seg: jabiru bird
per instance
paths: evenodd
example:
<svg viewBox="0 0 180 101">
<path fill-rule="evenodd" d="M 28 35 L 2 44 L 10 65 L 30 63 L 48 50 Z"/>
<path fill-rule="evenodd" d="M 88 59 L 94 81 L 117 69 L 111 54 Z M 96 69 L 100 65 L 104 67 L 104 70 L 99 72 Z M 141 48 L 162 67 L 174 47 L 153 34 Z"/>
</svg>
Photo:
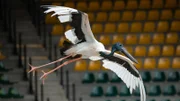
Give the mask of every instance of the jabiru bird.
<svg viewBox="0 0 180 101">
<path fill-rule="evenodd" d="M 65 59 L 69 59 L 68 60 L 57 67 L 47 72 L 41 71 L 44 73 L 41 77 L 40 79 L 43 79 L 43 83 L 44 85 L 44 80 L 47 75 L 62 67 L 63 66 L 76 61 L 83 59 L 89 59 L 93 61 L 96 61 L 101 60 L 103 63 L 103 67 L 104 67 L 111 70 L 117 74 L 117 76 L 121 78 L 122 80 L 130 90 L 130 93 L 138 87 L 140 88 L 141 101 L 146 101 L 146 94 L 143 82 L 141 77 L 139 73 L 135 67 L 134 63 L 137 63 L 136 59 L 131 56 L 126 50 L 123 46 L 122 44 L 118 43 L 114 44 L 111 51 L 105 49 L 104 45 L 96 40 L 90 27 L 88 16 L 89 15 L 83 12 L 72 8 L 60 6 L 55 6 L 45 5 L 41 7 L 47 8 L 47 9 L 44 13 L 48 14 L 46 13 L 55 12 L 51 15 L 53 16 L 57 16 L 60 22 L 62 23 L 69 22 L 70 24 L 73 28 L 65 32 L 65 37 L 70 41 L 64 41 L 63 46 L 60 50 L 63 57 L 53 62 L 44 65 L 38 66 L 33 66 L 29 64 L 31 68 L 32 69 L 28 72 L 32 72 L 40 68 L 54 63 L 59 62 Z M 126 55 L 125 56 L 118 54 L 117 51 L 119 51 Z"/>
</svg>

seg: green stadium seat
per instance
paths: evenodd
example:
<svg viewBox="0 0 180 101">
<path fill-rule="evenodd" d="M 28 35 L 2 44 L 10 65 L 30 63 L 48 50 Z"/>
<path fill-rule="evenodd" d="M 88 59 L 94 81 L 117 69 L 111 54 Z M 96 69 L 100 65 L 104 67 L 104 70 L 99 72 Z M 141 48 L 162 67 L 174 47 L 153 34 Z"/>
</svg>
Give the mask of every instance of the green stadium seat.
<svg viewBox="0 0 180 101">
<path fill-rule="evenodd" d="M 95 80 L 94 74 L 89 72 L 87 73 L 85 73 L 83 77 L 82 83 L 93 83 Z"/>
<path fill-rule="evenodd" d="M 100 86 L 95 86 L 92 90 L 90 96 L 93 97 L 99 97 L 103 95 L 103 88 Z"/>
<path fill-rule="evenodd" d="M 175 82 L 179 81 L 180 77 L 178 72 L 176 71 L 172 72 L 169 72 L 168 75 L 167 80 L 170 82 Z"/>
<path fill-rule="evenodd" d="M 110 82 L 114 83 L 118 83 L 122 81 L 114 72 L 112 75 L 111 81 L 110 79 Z"/>
<path fill-rule="evenodd" d="M 168 86 L 164 86 L 163 93 L 163 95 L 168 96 L 172 96 L 176 94 L 176 87 L 175 89 L 174 85 L 166 85 Z"/>
<path fill-rule="evenodd" d="M 10 87 L 8 91 L 8 95 L 12 98 L 20 99 L 24 98 L 24 96 L 20 94 L 16 88 Z"/>
<path fill-rule="evenodd" d="M 0 72 L 8 72 L 10 69 L 5 68 L 5 67 L 2 61 L 0 61 Z"/>
<path fill-rule="evenodd" d="M 126 85 L 122 85 L 120 88 L 120 94 L 118 95 L 123 96 L 130 96 L 130 94 L 129 90 Z"/>
<path fill-rule="evenodd" d="M 115 96 L 119 93 L 118 92 L 117 87 L 115 86 L 109 86 L 106 91 L 106 92 L 105 96 L 112 96 L 110 97 Z"/>
<path fill-rule="evenodd" d="M 8 76 L 4 75 L 0 75 L 0 84 L 6 85 L 10 85 L 14 83 L 13 82 L 9 81 Z"/>
<path fill-rule="evenodd" d="M 4 88 L 0 88 L 0 98 L 6 99 L 4 98 L 9 98 L 8 95 L 8 94 Z"/>
<path fill-rule="evenodd" d="M 97 79 L 97 83 L 107 83 L 109 80 L 108 74 L 105 72 L 101 72 L 100 74 L 99 72 Z"/>
<path fill-rule="evenodd" d="M 165 81 L 165 76 L 164 72 L 159 71 L 155 71 L 152 75 L 151 73 L 152 77 L 152 80 L 156 82 L 160 82 Z"/>
<path fill-rule="evenodd" d="M 151 78 L 150 72 L 146 71 L 145 72 L 141 72 L 141 75 L 144 82 L 148 82 L 152 79 Z"/>
<path fill-rule="evenodd" d="M 161 90 L 159 85 L 153 85 L 150 87 L 149 88 L 147 91 L 147 94 L 150 96 L 159 96 L 161 94 Z"/>
</svg>

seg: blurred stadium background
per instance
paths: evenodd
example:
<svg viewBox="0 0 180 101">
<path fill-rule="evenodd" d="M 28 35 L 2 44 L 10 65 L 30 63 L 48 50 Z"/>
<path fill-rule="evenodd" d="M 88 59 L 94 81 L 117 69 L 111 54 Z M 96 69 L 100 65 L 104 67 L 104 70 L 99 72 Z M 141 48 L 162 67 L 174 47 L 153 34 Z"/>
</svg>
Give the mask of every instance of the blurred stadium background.
<svg viewBox="0 0 180 101">
<path fill-rule="evenodd" d="M 78 9 L 88 13 L 92 29 L 96 38 L 100 41 L 109 49 L 113 43 L 122 42 L 129 52 L 138 60 L 139 64 L 136 65 L 142 76 L 145 86 L 147 94 L 147 101 L 180 101 L 180 0 L 0 0 L 0 80 L 0 101 L 139 101 L 139 91 L 137 90 L 131 95 L 124 83 L 112 72 L 103 68 L 100 61 L 92 62 L 93 61 L 84 60 L 76 62 L 64 67 L 51 75 L 46 79 L 44 87 L 39 79 L 42 73 L 38 70 L 33 78 L 32 74 L 27 74 L 28 69 L 29 71 L 28 62 L 36 66 L 61 58 L 59 49 L 65 39 L 63 33 L 67 30 L 71 28 L 68 24 L 60 24 L 56 17 L 50 17 L 50 14 L 43 14 L 44 9 L 40 8 L 40 5 L 61 5 Z M 48 67 L 46 71 L 60 64 L 61 63 L 56 64 Z"/>
</svg>

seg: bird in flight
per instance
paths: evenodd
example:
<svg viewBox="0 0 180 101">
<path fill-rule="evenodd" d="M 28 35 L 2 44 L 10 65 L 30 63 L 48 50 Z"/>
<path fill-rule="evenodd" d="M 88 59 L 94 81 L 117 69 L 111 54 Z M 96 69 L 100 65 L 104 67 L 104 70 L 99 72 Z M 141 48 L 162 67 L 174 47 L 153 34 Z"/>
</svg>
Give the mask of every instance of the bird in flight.
<svg viewBox="0 0 180 101">
<path fill-rule="evenodd" d="M 41 7 L 47 8 L 47 9 L 44 13 L 48 14 L 46 13 L 55 12 L 50 16 L 57 16 L 60 22 L 63 23 L 69 22 L 70 24 L 73 28 L 65 32 L 65 37 L 70 41 L 64 41 L 63 46 L 60 50 L 61 53 L 63 57 L 57 60 L 47 64 L 39 66 L 33 66 L 29 64 L 31 68 L 30 72 L 29 73 L 34 71 L 42 67 L 67 59 L 68 60 L 57 67 L 47 72 L 42 71 L 43 75 L 39 78 L 43 80 L 43 84 L 44 84 L 44 80 L 46 76 L 60 68 L 70 63 L 83 59 L 89 59 L 93 61 L 96 61 L 101 60 L 103 63 L 103 67 L 104 67 L 111 70 L 117 74 L 117 76 L 121 78 L 122 80 L 130 90 L 131 94 L 138 86 L 140 90 L 141 100 L 142 101 L 146 101 L 146 94 L 143 82 L 141 77 L 139 73 L 135 67 L 134 63 L 137 63 L 137 60 L 131 56 L 121 43 L 117 43 L 112 46 L 112 50 L 110 51 L 105 49 L 104 45 L 96 40 L 90 27 L 88 16 L 89 15 L 83 12 L 72 8 L 60 6 L 53 6 L 45 5 Z M 116 53 L 114 52 L 118 51 L 122 52 L 125 56 Z"/>
</svg>

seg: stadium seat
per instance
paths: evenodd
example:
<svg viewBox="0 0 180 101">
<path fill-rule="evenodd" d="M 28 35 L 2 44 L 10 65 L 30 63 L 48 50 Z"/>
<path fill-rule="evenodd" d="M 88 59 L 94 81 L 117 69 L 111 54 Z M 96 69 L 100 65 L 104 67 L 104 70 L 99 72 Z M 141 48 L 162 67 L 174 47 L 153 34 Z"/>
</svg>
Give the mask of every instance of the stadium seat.
<svg viewBox="0 0 180 101">
<path fill-rule="evenodd" d="M 170 44 L 174 44 L 178 43 L 179 37 L 177 33 L 168 33 L 166 36 L 166 43 Z"/>
<path fill-rule="evenodd" d="M 149 0 L 140 0 L 139 8 L 142 9 L 150 9 L 151 7 L 151 1 Z"/>
<path fill-rule="evenodd" d="M 147 94 L 150 96 L 159 96 L 161 93 L 161 89 L 159 85 L 150 85 L 152 86 L 148 87 Z"/>
<path fill-rule="evenodd" d="M 165 8 L 176 8 L 177 6 L 177 0 L 166 0 L 165 3 Z"/>
<path fill-rule="evenodd" d="M 176 32 L 180 31 L 179 25 L 180 27 L 180 21 L 172 21 L 170 31 L 178 31 Z"/>
<path fill-rule="evenodd" d="M 137 35 L 130 34 L 129 33 L 126 37 L 125 43 L 128 44 L 136 44 L 137 42 Z"/>
<path fill-rule="evenodd" d="M 84 60 L 79 60 L 81 61 L 77 61 L 75 64 L 74 70 L 77 71 L 85 71 L 87 68 L 87 62 Z"/>
<path fill-rule="evenodd" d="M 176 94 L 176 87 L 175 89 L 174 85 L 166 85 L 165 87 L 164 85 L 163 94 L 163 95 L 168 96 L 172 96 Z"/>
<path fill-rule="evenodd" d="M 0 75 L 0 84 L 5 85 L 10 85 L 14 84 L 14 83 L 10 81 L 7 75 Z"/>
<path fill-rule="evenodd" d="M 93 88 L 90 95 L 92 97 L 99 97 L 103 95 L 103 88 L 100 86 L 97 86 L 93 87 Z"/>
<path fill-rule="evenodd" d="M 127 4 L 126 9 L 130 10 L 134 10 L 137 9 L 138 5 L 137 1 L 135 0 L 130 1 L 132 0 L 128 1 L 127 0 Z"/>
<path fill-rule="evenodd" d="M 146 34 L 142 33 L 144 34 L 140 34 L 139 40 L 139 44 L 150 44 L 151 40 L 151 38 L 150 34 Z"/>
<path fill-rule="evenodd" d="M 62 47 L 65 40 L 66 40 L 65 37 L 61 37 L 58 44 L 59 47 Z"/>
<path fill-rule="evenodd" d="M 179 69 L 180 67 L 180 58 L 179 57 L 175 57 L 172 62 L 172 68 L 177 69 Z"/>
<path fill-rule="evenodd" d="M 170 71 L 172 72 L 168 72 L 167 81 L 170 82 L 178 82 L 180 79 L 180 77 L 179 72 L 175 71 Z"/>
<path fill-rule="evenodd" d="M 146 47 L 144 46 L 136 46 L 135 51 L 135 56 L 142 56 L 142 57 L 146 56 Z"/>
<path fill-rule="evenodd" d="M 0 72 L 7 72 L 11 69 L 8 69 L 5 67 L 3 62 L 1 60 L 0 62 Z M 0 54 L 1 54 L 1 53 L 0 52 Z"/>
<path fill-rule="evenodd" d="M 75 3 L 70 1 L 68 1 L 64 3 L 64 6 L 68 7 L 75 8 Z"/>
<path fill-rule="evenodd" d="M 112 2 L 110 1 L 103 1 L 101 6 L 101 10 L 104 11 L 110 11 L 112 8 Z"/>
<path fill-rule="evenodd" d="M 129 53 L 133 55 L 134 51 L 133 53 L 133 48 L 130 46 L 125 46 L 125 48 Z M 124 54 L 123 53 L 123 55 L 124 55 Z"/>
<path fill-rule="evenodd" d="M 86 72 L 83 77 L 82 82 L 83 83 L 93 83 L 95 80 L 94 74 L 90 72 Z"/>
<path fill-rule="evenodd" d="M 180 9 L 176 9 L 178 10 L 175 10 L 174 18 L 177 20 L 180 20 Z"/>
<path fill-rule="evenodd" d="M 131 11 L 124 11 L 122 14 L 122 19 L 120 20 L 125 21 L 132 21 L 133 19 L 133 12 Z"/>
<path fill-rule="evenodd" d="M 144 11 L 136 11 L 134 20 L 141 21 L 142 21 L 146 20 L 147 16 L 146 17 L 146 12 Z"/>
<path fill-rule="evenodd" d="M 180 46 L 179 44 L 176 48 L 176 54 L 174 55 L 179 56 L 180 56 Z"/>
<path fill-rule="evenodd" d="M 142 80 L 145 82 L 150 82 L 151 80 L 151 75 L 149 71 L 143 71 L 145 72 L 141 72 Z"/>
<path fill-rule="evenodd" d="M 130 96 L 130 94 L 129 89 L 125 86 L 127 85 L 121 85 L 120 90 L 120 91 L 119 95 L 122 96 Z"/>
<path fill-rule="evenodd" d="M 165 81 L 166 77 L 165 79 L 165 75 L 164 72 L 160 71 L 156 71 L 152 72 L 151 76 L 152 74 L 152 80 L 155 82 L 161 82 Z"/>
<path fill-rule="evenodd" d="M 83 11 L 87 11 L 88 8 L 87 3 L 82 1 L 83 2 L 77 2 L 76 10 L 77 9 Z"/>
<path fill-rule="evenodd" d="M 173 16 L 172 11 L 170 10 L 163 10 L 161 11 L 161 15 L 160 19 L 163 20 L 171 20 Z"/>
<path fill-rule="evenodd" d="M 48 24 L 59 24 L 59 21 L 57 17 L 55 16 L 51 17 L 52 13 L 48 14 L 47 14 L 45 18 L 45 23 Z"/>
<path fill-rule="evenodd" d="M 118 93 L 117 87 L 115 86 L 108 86 L 106 91 L 105 96 L 110 97 L 116 96 Z"/>
<path fill-rule="evenodd" d="M 157 10 L 151 10 L 148 12 L 148 16 L 147 20 L 158 20 L 159 18 L 159 11 Z"/>
<path fill-rule="evenodd" d="M 163 46 L 162 52 L 162 56 L 173 56 L 174 54 L 174 50 L 175 52 L 174 46 L 170 45 L 167 45 Z"/>
<path fill-rule="evenodd" d="M 155 69 L 156 67 L 156 60 L 153 58 L 145 58 L 144 63 L 144 69 Z"/>
<path fill-rule="evenodd" d="M 88 70 L 93 71 L 100 70 L 101 66 L 101 62 L 99 61 L 90 61 L 89 63 Z"/>
<path fill-rule="evenodd" d="M 158 68 L 161 69 L 166 69 L 170 68 L 170 62 L 169 58 L 165 58 L 161 57 L 158 61 Z"/>
<path fill-rule="evenodd" d="M 60 6 L 63 5 L 59 2 L 53 2 L 52 5 Z"/>
<path fill-rule="evenodd" d="M 88 11 L 96 11 L 100 9 L 100 5 L 99 2 L 95 1 L 91 1 L 89 4 Z"/>
<path fill-rule="evenodd" d="M 160 51 L 160 46 L 158 45 L 151 45 L 150 47 L 149 45 L 148 56 L 160 56 L 161 50 Z"/>
<path fill-rule="evenodd" d="M 165 32 L 169 31 L 169 25 L 167 21 L 160 21 L 159 23 L 158 21 L 157 28 L 157 32 Z"/>
<path fill-rule="evenodd" d="M 104 27 L 104 33 L 115 33 L 116 31 L 116 25 L 113 23 L 106 23 Z"/>
<path fill-rule="evenodd" d="M 163 0 L 153 0 L 152 4 L 152 8 L 163 8 L 164 3 Z"/>
<path fill-rule="evenodd" d="M 129 32 L 129 24 L 127 23 L 122 23 L 118 24 L 117 32 L 120 33 L 124 33 Z"/>
<path fill-rule="evenodd" d="M 92 25 L 92 32 L 95 34 L 99 34 L 103 32 L 103 28 L 102 24 L 98 23 L 96 23 Z"/>
<path fill-rule="evenodd" d="M 124 37 L 121 35 L 113 35 L 112 44 L 114 44 L 118 42 L 123 43 L 124 43 Z"/>
<path fill-rule="evenodd" d="M 119 21 L 120 19 L 120 13 L 116 11 L 111 11 L 113 12 L 110 12 L 108 21 L 113 22 Z"/>
<path fill-rule="evenodd" d="M 65 27 L 65 31 L 70 30 L 68 29 L 73 29 L 73 27 L 69 24 L 68 23 Z"/>
<path fill-rule="evenodd" d="M 11 98 L 8 96 L 8 92 L 3 88 L 0 88 L 0 98 L 4 99 L 7 98 Z"/>
<path fill-rule="evenodd" d="M 123 10 L 125 7 L 125 2 L 123 0 L 121 1 L 115 1 L 114 4 L 113 10 Z"/>
<path fill-rule="evenodd" d="M 110 40 L 110 36 L 108 35 L 101 35 L 99 41 L 103 43 L 105 45 L 109 45 L 111 41 Z"/>
<path fill-rule="evenodd" d="M 107 21 L 107 13 L 105 12 L 101 12 L 97 13 L 96 21 L 99 22 L 103 22 Z"/>
<path fill-rule="evenodd" d="M 109 80 L 108 74 L 106 72 L 102 72 L 98 74 L 96 82 L 99 83 L 107 83 Z"/>
<path fill-rule="evenodd" d="M 130 32 L 136 32 L 134 33 L 138 32 L 142 32 L 142 23 L 140 22 L 135 22 L 131 24 L 131 27 Z"/>
<path fill-rule="evenodd" d="M 147 32 L 154 32 L 155 30 L 155 23 L 153 22 L 145 22 L 144 25 L 144 30 L 142 31 Z"/>
<path fill-rule="evenodd" d="M 140 69 L 142 68 L 143 63 L 141 58 L 136 58 L 136 59 L 138 62 L 138 64 L 134 64 L 135 66 L 135 68 Z"/>
<path fill-rule="evenodd" d="M 152 43 L 155 44 L 163 44 L 164 42 L 165 37 L 163 33 L 155 33 L 157 34 L 153 34 Z"/>
<path fill-rule="evenodd" d="M 110 82 L 114 83 L 118 83 L 122 81 L 121 80 L 117 75 L 118 74 L 112 73 L 112 76 Z"/>
<path fill-rule="evenodd" d="M 18 90 L 16 88 L 10 87 L 8 91 L 8 96 L 10 96 L 12 98 L 16 98 L 20 99 L 24 98 L 24 96 L 20 94 Z"/>
<path fill-rule="evenodd" d="M 95 21 L 95 17 L 94 13 L 90 12 L 86 13 L 88 14 L 88 17 L 90 22 L 94 22 Z"/>
<path fill-rule="evenodd" d="M 64 26 L 63 26 L 59 24 L 53 26 L 51 34 L 54 35 L 60 35 L 64 33 Z"/>
</svg>

